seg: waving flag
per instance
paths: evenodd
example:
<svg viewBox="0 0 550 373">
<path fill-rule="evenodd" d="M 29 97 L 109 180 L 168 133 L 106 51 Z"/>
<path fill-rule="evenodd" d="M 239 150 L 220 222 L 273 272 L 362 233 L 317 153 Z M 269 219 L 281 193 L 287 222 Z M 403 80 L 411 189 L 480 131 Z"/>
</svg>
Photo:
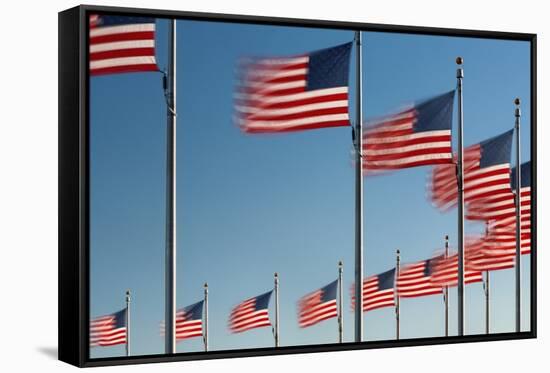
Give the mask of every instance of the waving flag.
<svg viewBox="0 0 550 373">
<path fill-rule="evenodd" d="M 202 322 L 204 301 L 201 301 L 180 309 L 176 311 L 175 325 L 176 341 L 184 340 L 189 338 L 198 337 L 203 335 Z M 161 335 L 164 335 L 165 331 L 165 326 L 163 321 L 161 324 Z"/>
<path fill-rule="evenodd" d="M 90 75 L 99 75 L 117 73 L 152 71 L 158 71 L 155 56 L 155 19 L 147 17 L 135 17 L 108 15 L 96 15 L 90 15 L 89 21 L 90 29 L 89 49 L 90 69 Z"/>
<path fill-rule="evenodd" d="M 507 194 L 510 189 L 510 160 L 513 129 L 505 133 L 469 147 L 464 152 L 463 168 L 464 172 L 464 201 L 469 202 L 478 199 Z M 456 205 L 458 192 L 456 169 L 456 165 L 436 165 L 432 173 L 431 196 L 435 205 L 444 210 Z"/>
<path fill-rule="evenodd" d="M 395 275 L 396 273 L 395 268 L 392 269 L 377 275 L 371 276 L 363 280 L 362 297 L 363 295 L 363 310 L 364 312 L 373 310 L 379 308 L 391 306 L 395 306 Z M 352 309 L 354 309 L 355 301 L 354 286 L 351 287 L 352 301 Z"/>
<path fill-rule="evenodd" d="M 465 251 L 468 262 L 468 268 L 475 271 L 492 271 L 513 268 L 515 265 L 515 254 L 504 253 L 496 252 L 488 247 L 487 242 L 489 235 L 475 239 L 476 238 L 468 238 L 466 241 Z"/>
<path fill-rule="evenodd" d="M 477 220 L 485 220 L 489 222 L 489 230 L 487 236 L 484 240 L 483 252 L 487 255 L 492 256 L 496 255 L 505 257 L 507 256 L 514 256 L 516 244 L 516 230 L 515 226 L 516 218 L 515 198 L 516 186 L 516 167 L 511 170 L 511 183 L 509 192 L 495 197 L 476 200 L 467 205 L 467 215 L 470 219 Z M 521 164 L 521 254 L 530 254 L 531 241 L 531 161 Z"/>
<path fill-rule="evenodd" d="M 175 323 L 176 327 L 176 341 L 194 337 L 202 336 L 202 322 L 204 301 L 202 300 L 198 302 L 177 311 Z"/>
<path fill-rule="evenodd" d="M 363 169 L 367 174 L 371 173 L 427 165 L 447 163 L 452 163 L 451 129 L 454 95 L 454 90 L 425 101 L 420 102 L 398 113 L 378 119 L 369 124 L 363 134 Z"/>
<path fill-rule="evenodd" d="M 248 299 L 242 302 L 232 310 L 229 321 L 229 328 L 234 333 L 243 332 L 250 329 L 268 326 L 272 326 L 269 319 L 268 307 L 271 295 L 273 291 L 268 292 L 253 298 Z"/>
<path fill-rule="evenodd" d="M 484 250 L 487 254 L 502 255 L 510 254 L 509 255 L 515 254 L 516 242 L 516 238 L 515 219 L 506 225 L 499 222 L 491 223 L 484 247 Z M 530 254 L 531 250 L 531 237 L 530 230 L 524 232 L 522 228 L 521 235 L 521 255 Z"/>
<path fill-rule="evenodd" d="M 433 272 L 431 278 L 432 284 L 440 286 L 457 286 L 458 282 L 458 256 L 456 253 L 447 257 L 439 257 L 433 264 Z M 479 271 L 471 269 L 468 258 L 466 256 L 465 261 L 464 282 L 467 284 L 482 281 L 482 273 Z"/>
<path fill-rule="evenodd" d="M 110 346 L 127 343 L 127 332 L 126 313 L 126 309 L 122 310 L 112 314 L 95 318 L 90 322 L 90 347 L 101 346 Z"/>
<path fill-rule="evenodd" d="M 484 220 L 488 221 L 495 220 L 502 220 L 512 218 L 515 222 L 515 197 L 516 185 L 515 166 L 511 172 L 511 183 L 510 190 L 505 193 L 492 197 L 472 201 L 467 206 L 467 210 L 466 217 L 471 220 Z M 530 222 L 531 190 L 531 161 L 521 164 L 521 211 L 523 224 Z"/>
<path fill-rule="evenodd" d="M 236 107 L 236 116 L 240 128 L 246 133 L 267 133 L 296 131 L 349 125 L 348 104 L 348 82 L 351 42 L 338 46 L 317 51 L 304 55 L 289 57 L 254 59 L 242 64 L 240 73 L 242 77 L 241 85 L 237 88 Z"/>
<path fill-rule="evenodd" d="M 298 314 L 300 327 L 308 327 L 330 318 L 338 316 L 337 307 L 337 300 L 336 300 L 338 280 L 335 280 L 329 284 L 301 298 L 298 304 Z"/>
<path fill-rule="evenodd" d="M 406 265 L 400 268 L 399 274 L 397 280 L 397 292 L 399 297 L 417 297 L 438 294 L 442 294 L 442 286 L 432 284 L 433 262 L 438 259 L 436 258 L 426 260 Z"/>
</svg>

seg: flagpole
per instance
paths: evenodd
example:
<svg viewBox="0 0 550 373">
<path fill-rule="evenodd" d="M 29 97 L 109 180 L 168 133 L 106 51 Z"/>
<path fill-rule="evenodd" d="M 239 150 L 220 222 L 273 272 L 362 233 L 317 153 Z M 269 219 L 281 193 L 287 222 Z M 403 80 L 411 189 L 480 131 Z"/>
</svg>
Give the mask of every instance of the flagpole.
<svg viewBox="0 0 550 373">
<path fill-rule="evenodd" d="M 398 291 L 396 290 L 396 304 L 395 308 L 396 320 L 396 339 L 399 340 L 400 338 L 400 300 Z M 400 269 L 400 251 L 398 248 L 396 251 L 396 283 L 399 277 Z M 396 284 L 396 289 L 397 289 L 397 285 Z"/>
<path fill-rule="evenodd" d="M 339 343 L 343 343 L 343 321 L 344 323 L 343 316 L 343 283 L 342 279 L 343 275 L 343 262 L 339 260 L 338 267 L 338 327 Z"/>
<path fill-rule="evenodd" d="M 130 348 L 130 305 L 131 299 L 130 294 L 130 290 L 127 290 L 126 293 L 126 356 L 130 356 L 131 351 Z"/>
<path fill-rule="evenodd" d="M 279 273 L 275 272 L 274 277 L 275 302 L 275 326 L 274 331 L 275 347 L 279 347 L 279 279 L 278 274 Z"/>
<path fill-rule="evenodd" d="M 457 171 L 458 193 L 458 313 L 458 336 L 464 336 L 464 315 L 465 308 L 464 285 L 464 200 L 463 177 L 463 79 L 464 75 L 462 66 L 463 62 L 462 57 L 456 57 L 456 64 L 458 65 L 457 72 L 458 100 L 458 154 Z"/>
<path fill-rule="evenodd" d="M 484 286 L 485 298 L 485 330 L 486 334 L 490 334 L 490 273 L 487 269 L 487 271 L 485 271 L 485 282 Z M 486 222 L 486 226 L 485 237 L 489 236 L 488 235 L 488 226 L 489 222 Z"/>
<path fill-rule="evenodd" d="M 449 334 L 449 288 L 447 284 L 444 288 L 444 301 L 445 307 L 444 311 L 445 317 L 445 336 L 447 337 Z M 449 237 L 447 234 L 445 237 L 445 259 L 447 259 L 449 254 Z"/>
<path fill-rule="evenodd" d="M 520 104 L 520 99 L 516 98 L 514 102 L 516 106 L 515 111 L 516 150 L 516 220 L 516 240 L 515 263 L 515 320 L 515 328 L 516 332 L 521 332 L 521 176 L 520 131 L 520 119 L 521 115 Z"/>
<path fill-rule="evenodd" d="M 175 334 L 176 292 L 176 20 L 172 19 L 169 23 L 169 64 L 166 79 L 167 83 L 165 93 L 167 101 L 167 151 L 166 194 L 166 238 L 165 299 L 165 318 L 166 322 L 165 345 L 165 353 L 172 354 L 176 352 Z"/>
<path fill-rule="evenodd" d="M 205 308 L 204 315 L 204 328 L 203 332 L 204 348 L 205 351 L 208 351 L 208 283 L 204 283 L 204 310 Z"/>
<path fill-rule="evenodd" d="M 363 278 L 363 186 L 362 163 L 361 152 L 362 154 L 362 50 L 361 31 L 355 31 L 356 57 L 356 99 L 355 138 L 356 156 L 355 163 L 356 167 L 355 174 L 356 181 L 355 196 L 355 292 L 355 342 L 361 342 L 363 339 L 363 316 L 362 312 L 363 306 L 362 288 Z"/>
</svg>

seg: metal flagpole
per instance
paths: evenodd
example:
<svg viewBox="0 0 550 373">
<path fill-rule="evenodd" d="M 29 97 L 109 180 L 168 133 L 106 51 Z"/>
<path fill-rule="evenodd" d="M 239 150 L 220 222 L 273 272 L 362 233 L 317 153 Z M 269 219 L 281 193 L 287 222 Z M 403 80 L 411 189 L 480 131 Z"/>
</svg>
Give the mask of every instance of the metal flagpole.
<svg viewBox="0 0 550 373">
<path fill-rule="evenodd" d="M 445 337 L 449 336 L 449 287 L 447 285 L 444 287 L 444 291 L 445 317 Z M 447 259 L 449 254 L 449 237 L 447 234 L 445 237 L 445 259 Z"/>
<path fill-rule="evenodd" d="M 520 119 L 521 115 L 520 104 L 520 99 L 516 98 L 514 102 L 516 106 L 515 111 L 516 152 L 516 229 L 516 240 L 515 263 L 515 320 L 515 328 L 516 332 L 521 332 L 521 176 L 520 131 Z"/>
<path fill-rule="evenodd" d="M 344 323 L 343 316 L 343 279 L 342 281 L 343 273 L 343 262 L 339 260 L 338 267 L 338 327 L 339 343 L 343 343 L 343 321 Z"/>
<path fill-rule="evenodd" d="M 355 342 L 361 342 L 363 338 L 363 316 L 362 312 L 363 306 L 362 288 L 363 278 L 363 186 L 362 163 L 361 152 L 362 154 L 362 52 L 361 31 L 355 31 L 356 57 L 356 113 L 355 134 L 354 138 L 356 150 L 356 166 L 355 175 L 356 179 L 355 198 L 355 292 Z"/>
<path fill-rule="evenodd" d="M 165 353 L 172 354 L 176 352 L 175 334 L 176 292 L 176 20 L 172 19 L 169 24 L 169 63 L 166 81 L 165 93 L 167 101 L 167 153 L 166 208 L 166 249 L 165 280 L 165 318 L 166 322 L 165 345 Z"/>
<path fill-rule="evenodd" d="M 396 290 L 396 304 L 395 308 L 396 320 L 396 339 L 399 340 L 400 338 L 400 300 L 398 291 Z M 395 283 L 396 281 L 395 288 L 397 289 L 397 280 L 399 276 L 400 268 L 400 251 L 398 248 L 396 251 L 396 262 Z"/>
<path fill-rule="evenodd" d="M 205 351 L 208 351 L 208 283 L 205 283 L 204 286 L 204 326 L 203 333 L 204 347 Z"/>
<path fill-rule="evenodd" d="M 485 271 L 485 281 L 484 285 L 485 299 L 485 333 L 488 334 L 490 333 L 490 273 L 487 269 L 487 271 Z M 485 235 L 487 238 L 488 234 L 488 222 L 486 222 L 486 228 Z"/>
<path fill-rule="evenodd" d="M 463 61 L 462 57 L 456 57 L 456 64 L 458 65 L 457 72 L 458 100 L 458 154 L 457 171 L 458 193 L 458 269 L 458 335 L 463 337 L 465 328 L 464 315 L 465 308 L 464 285 L 464 200 L 463 177 L 463 77 L 464 77 L 462 65 Z"/>
<path fill-rule="evenodd" d="M 274 280 L 275 302 L 275 324 L 274 331 L 275 347 L 279 347 L 279 279 L 278 274 L 279 273 L 275 272 L 274 276 Z"/>
<path fill-rule="evenodd" d="M 130 290 L 127 290 L 126 293 L 126 356 L 130 356 L 130 305 L 131 299 L 130 294 Z"/>
</svg>

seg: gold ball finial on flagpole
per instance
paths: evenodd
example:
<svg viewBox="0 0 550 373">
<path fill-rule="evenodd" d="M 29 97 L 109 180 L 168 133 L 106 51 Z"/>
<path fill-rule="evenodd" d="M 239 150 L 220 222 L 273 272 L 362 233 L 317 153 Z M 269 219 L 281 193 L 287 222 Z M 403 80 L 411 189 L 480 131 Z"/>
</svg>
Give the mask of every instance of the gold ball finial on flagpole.
<svg viewBox="0 0 550 373">
<path fill-rule="evenodd" d="M 459 57 L 456 58 L 456 64 L 458 65 L 462 65 L 463 63 L 463 58 L 459 56 Z"/>
<path fill-rule="evenodd" d="M 521 102 L 520 98 L 515 98 L 514 103 L 519 106 Z"/>
</svg>

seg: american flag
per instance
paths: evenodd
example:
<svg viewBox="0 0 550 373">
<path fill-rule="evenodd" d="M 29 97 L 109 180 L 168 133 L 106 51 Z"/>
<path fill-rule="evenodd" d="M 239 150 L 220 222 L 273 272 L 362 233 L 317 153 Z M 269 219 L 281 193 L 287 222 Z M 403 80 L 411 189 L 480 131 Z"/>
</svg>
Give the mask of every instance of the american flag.
<svg viewBox="0 0 550 373">
<path fill-rule="evenodd" d="M 195 337 L 202 336 L 203 332 L 202 328 L 203 308 L 204 301 L 200 301 L 177 311 L 176 314 L 175 326 L 176 330 L 176 340 L 181 340 Z"/>
<path fill-rule="evenodd" d="M 101 346 L 110 346 L 127 343 L 127 332 L 126 313 L 126 309 L 122 310 L 112 314 L 98 317 L 91 320 L 90 325 L 90 347 Z"/>
<path fill-rule="evenodd" d="M 317 51 L 304 55 L 289 57 L 252 59 L 242 63 L 240 67 L 241 83 L 237 88 L 236 101 L 236 119 L 241 129 L 248 133 L 267 133 L 296 131 L 349 125 L 348 102 L 348 82 L 351 42 L 338 46 Z"/>
<path fill-rule="evenodd" d="M 442 294 L 442 286 L 436 285 L 433 284 L 431 279 L 433 270 L 433 263 L 436 258 L 432 258 L 418 262 L 405 265 L 400 269 L 397 280 L 397 292 L 399 297 L 417 297 L 438 294 Z"/>
<path fill-rule="evenodd" d="M 499 220 L 515 216 L 515 195 L 510 188 L 510 190 L 492 197 L 483 198 L 475 200 L 467 204 L 465 217 L 469 220 L 480 220 L 484 221 Z M 522 199 L 524 194 L 522 190 Z M 522 205 L 524 204 L 522 200 Z"/>
<path fill-rule="evenodd" d="M 458 282 L 458 254 L 456 253 L 447 257 L 441 256 L 433 262 L 433 270 L 431 280 L 434 285 L 445 286 L 457 286 Z M 465 255 L 464 281 L 466 284 L 478 282 L 482 281 L 482 272 L 470 268 L 468 260 Z"/>
<path fill-rule="evenodd" d="M 454 95 L 454 90 L 416 104 L 396 114 L 391 115 L 372 121 L 367 127 L 363 135 L 363 168 L 366 174 L 425 165 L 452 163 L 451 129 Z"/>
<path fill-rule="evenodd" d="M 515 254 L 516 244 L 516 238 L 515 219 L 513 219 L 510 224 L 504 225 L 499 222 L 491 223 L 484 247 L 484 250 L 489 254 L 502 255 L 511 254 L 509 255 Z M 521 255 L 530 254 L 531 250 L 531 237 L 530 230 L 525 232 L 522 228 L 521 235 Z"/>
<path fill-rule="evenodd" d="M 202 322 L 204 301 L 201 301 L 180 309 L 176 311 L 175 325 L 176 333 L 176 341 L 178 341 L 203 335 Z M 165 326 L 163 321 L 161 324 L 161 335 L 164 335 L 165 331 Z"/>
<path fill-rule="evenodd" d="M 395 306 L 395 276 L 396 272 L 394 267 L 393 269 L 387 271 L 380 274 L 371 276 L 363 280 L 362 294 L 363 298 L 363 310 L 364 312 L 373 310 L 379 308 L 391 306 Z M 354 310 L 355 299 L 354 286 L 350 288 L 352 296 L 352 310 Z"/>
<path fill-rule="evenodd" d="M 510 189 L 508 193 L 492 198 L 477 200 L 467 205 L 468 215 L 470 219 L 477 220 L 485 220 L 489 222 L 489 227 L 487 237 L 485 238 L 484 251 L 487 255 L 498 255 L 503 256 L 515 254 L 516 240 L 515 221 L 516 223 L 515 193 L 517 189 L 516 184 L 516 168 L 514 167 L 511 172 L 511 180 Z M 531 161 L 521 164 L 521 167 L 521 245 L 521 254 L 530 254 L 531 242 Z"/>
<path fill-rule="evenodd" d="M 507 194 L 510 189 L 510 159 L 513 129 L 502 134 L 466 148 L 464 152 L 463 166 L 464 174 L 464 201 L 469 202 L 478 199 Z M 446 210 L 456 205 L 458 192 L 456 166 L 452 165 L 435 165 L 432 173 L 431 196 L 435 205 L 441 209 Z"/>
<path fill-rule="evenodd" d="M 511 172 L 511 181 L 510 190 L 506 193 L 493 197 L 473 201 L 467 205 L 467 218 L 474 220 L 499 221 L 505 225 L 510 224 L 514 224 L 516 211 L 515 207 L 516 177 L 516 168 L 514 167 Z M 522 228 L 528 224 L 530 229 L 531 211 L 531 161 L 521 164 L 521 214 Z"/>
<path fill-rule="evenodd" d="M 330 318 L 338 316 L 337 305 L 337 299 L 336 301 L 338 280 L 337 280 L 301 298 L 298 304 L 298 314 L 300 327 L 308 327 Z"/>
<path fill-rule="evenodd" d="M 492 271 L 513 268 L 515 265 L 515 255 L 513 254 L 495 252 L 487 247 L 487 241 L 488 235 L 480 238 L 468 238 L 466 241 L 465 250 L 469 269 L 477 271 Z"/>
<path fill-rule="evenodd" d="M 155 57 L 155 19 L 147 17 L 135 17 L 92 14 L 89 18 L 89 45 L 90 75 L 96 75 L 131 72 L 154 71 L 158 70 Z"/>
<path fill-rule="evenodd" d="M 271 326 L 268 310 L 269 302 L 273 291 L 268 292 L 263 294 L 246 300 L 239 304 L 232 310 L 229 321 L 229 329 L 234 333 L 244 332 L 250 329 L 268 326 Z"/>
</svg>

